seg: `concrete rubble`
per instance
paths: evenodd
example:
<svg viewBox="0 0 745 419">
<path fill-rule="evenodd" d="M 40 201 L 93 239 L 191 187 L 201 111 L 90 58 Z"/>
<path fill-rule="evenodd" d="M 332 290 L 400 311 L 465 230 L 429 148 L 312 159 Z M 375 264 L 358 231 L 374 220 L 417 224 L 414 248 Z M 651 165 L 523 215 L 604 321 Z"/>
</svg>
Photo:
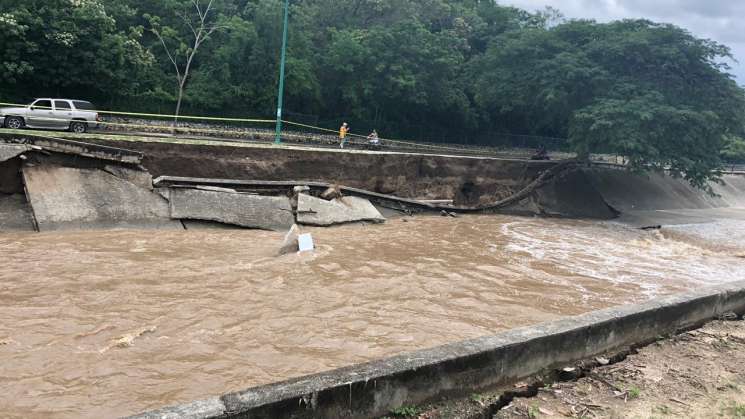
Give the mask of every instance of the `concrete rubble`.
<svg viewBox="0 0 745 419">
<path fill-rule="evenodd" d="M 0 162 L 4 162 L 19 156 L 30 149 L 26 145 L 4 144 L 0 144 Z"/>
<path fill-rule="evenodd" d="M 181 224 L 170 219 L 167 202 L 160 196 L 133 183 L 98 169 L 86 169 L 48 165 L 42 166 L 26 166 L 22 170 L 28 196 L 39 231 L 103 229 L 116 228 L 153 228 L 162 229 L 181 228 Z"/>
<path fill-rule="evenodd" d="M 170 216 L 174 219 L 185 219 L 211 221 L 248 228 L 278 231 L 284 231 L 290 229 L 295 222 L 289 198 L 285 197 L 277 197 L 184 188 L 171 188 L 169 195 L 170 203 Z"/>
<path fill-rule="evenodd" d="M 298 240 L 299 236 L 299 227 L 294 223 L 290 229 L 285 236 L 278 252 L 279 255 L 284 255 L 298 252 L 299 248 L 299 244 Z"/>
<path fill-rule="evenodd" d="M 328 201 L 305 194 L 298 195 L 297 218 L 298 223 L 302 225 L 325 226 L 358 222 L 365 222 L 382 223 L 386 220 L 369 200 L 352 196 L 336 199 Z"/>
</svg>

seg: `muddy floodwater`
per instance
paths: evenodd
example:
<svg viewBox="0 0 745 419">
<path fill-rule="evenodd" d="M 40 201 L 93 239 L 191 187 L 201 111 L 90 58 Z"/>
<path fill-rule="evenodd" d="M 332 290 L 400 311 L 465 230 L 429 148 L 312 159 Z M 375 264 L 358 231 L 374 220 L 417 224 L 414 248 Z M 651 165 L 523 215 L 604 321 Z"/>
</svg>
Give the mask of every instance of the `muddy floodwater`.
<svg viewBox="0 0 745 419">
<path fill-rule="evenodd" d="M 572 221 L 490 216 L 469 216 L 456 219 L 433 217 L 394 219 L 384 225 L 310 229 L 319 248 L 314 253 L 274 257 L 283 234 L 256 231 L 102 232 L 0 235 L 0 411 L 3 417 L 99 418 L 125 415 L 433 346 L 580 313 L 745 277 L 745 261 L 738 256 L 745 246 L 718 247 L 706 242 L 702 227 L 646 232 L 607 222 Z M 732 229 L 727 224 L 709 229 Z"/>
</svg>

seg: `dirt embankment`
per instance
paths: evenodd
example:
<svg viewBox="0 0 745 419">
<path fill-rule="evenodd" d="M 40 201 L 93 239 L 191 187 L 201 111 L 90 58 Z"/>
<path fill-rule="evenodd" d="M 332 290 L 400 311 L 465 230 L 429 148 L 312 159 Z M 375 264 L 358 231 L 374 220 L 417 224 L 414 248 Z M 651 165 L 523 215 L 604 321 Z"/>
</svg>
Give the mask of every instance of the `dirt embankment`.
<svg viewBox="0 0 745 419">
<path fill-rule="evenodd" d="M 392 413 L 391 417 L 410 417 L 422 419 L 461 418 L 521 419 L 526 418 L 674 418 L 745 418 L 745 320 L 735 321 L 715 321 L 699 329 L 677 335 L 631 352 L 596 358 L 566 369 L 558 373 L 559 382 L 541 386 L 546 377 L 538 377 L 515 384 L 513 388 L 487 393 L 471 395 L 469 399 L 449 401 L 423 408 L 406 407 Z"/>
<path fill-rule="evenodd" d="M 238 179 L 324 181 L 408 198 L 453 199 L 461 205 L 473 205 L 489 203 L 508 197 L 535 179 L 539 173 L 555 164 L 551 162 L 535 162 L 499 159 L 392 153 L 338 152 L 334 150 L 318 150 L 262 147 L 242 147 L 115 141 L 100 140 L 95 143 L 136 150 L 145 153 L 144 165 L 155 177 L 163 175 L 176 176 Z"/>
</svg>

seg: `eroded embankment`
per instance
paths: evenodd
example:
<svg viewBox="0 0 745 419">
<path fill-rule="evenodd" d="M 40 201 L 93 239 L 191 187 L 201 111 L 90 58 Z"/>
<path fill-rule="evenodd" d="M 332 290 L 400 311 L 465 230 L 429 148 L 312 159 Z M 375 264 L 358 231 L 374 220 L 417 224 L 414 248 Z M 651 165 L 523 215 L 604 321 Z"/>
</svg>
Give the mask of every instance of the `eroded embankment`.
<svg viewBox="0 0 745 419">
<path fill-rule="evenodd" d="M 455 206 L 470 207 L 485 206 L 509 197 L 519 192 L 547 170 L 556 166 L 559 162 L 546 162 L 477 157 L 399 153 L 347 152 L 295 148 L 241 147 L 221 145 L 193 145 L 116 141 L 99 141 L 103 144 L 134 149 L 144 153 L 143 165 L 156 177 L 164 175 L 203 178 L 279 181 L 291 180 L 327 182 L 405 198 L 453 200 Z M 617 215 L 606 204 L 582 171 L 571 171 L 551 181 L 529 196 L 504 211 L 519 214 L 540 214 L 580 218 L 610 219 Z"/>
<path fill-rule="evenodd" d="M 159 143 L 96 141 L 98 143 L 133 149 L 144 153 L 143 165 L 156 177 L 164 175 L 203 178 L 278 180 L 299 180 L 329 182 L 362 189 L 409 198 L 453 199 L 462 204 L 474 204 L 494 202 L 509 195 L 535 178 L 543 171 L 555 165 L 555 162 L 533 162 L 488 158 L 408 154 L 403 153 L 342 152 L 334 150 L 320 150 L 289 148 L 241 147 L 202 145 L 178 145 Z"/>
<path fill-rule="evenodd" d="M 345 152 L 331 150 L 201 145 L 177 145 L 160 143 L 100 141 L 105 144 L 131 148 L 145 153 L 143 165 L 156 177 L 162 175 L 206 178 L 319 181 L 343 185 L 406 198 L 451 199 L 459 206 L 482 206 L 501 200 L 517 192 L 557 163 L 475 157 L 397 153 Z M 604 168 L 570 171 L 544 186 L 535 194 L 512 208 L 517 213 L 540 213 L 572 217 L 608 219 L 618 214 L 635 214 L 627 220 L 643 224 L 648 221 L 665 220 L 658 212 L 653 219 L 640 218 L 644 211 L 745 207 L 745 175 L 725 175 L 721 184 L 712 184 L 713 192 L 720 196 L 712 196 L 691 186 L 685 181 L 660 174 L 636 175 L 624 170 Z"/>
<path fill-rule="evenodd" d="M 274 147 L 240 144 L 175 144 L 162 140 L 152 142 L 103 140 L 95 142 L 109 146 L 127 146 L 139 153 L 137 159 L 149 173 L 138 173 L 139 181 L 148 182 L 152 175 L 200 179 L 250 181 L 282 181 L 299 186 L 307 182 L 338 184 L 362 190 L 364 199 L 379 194 L 394 198 L 436 200 L 453 202 L 446 210 L 480 211 L 576 218 L 611 219 L 621 214 L 624 221 L 639 226 L 703 222 L 716 218 L 740 220 L 745 218 L 741 212 L 702 213 L 693 211 L 745 207 L 745 177 L 733 175 L 725 176 L 722 183 L 711 184 L 715 196 L 691 187 L 687 182 L 657 173 L 638 175 L 619 169 L 582 166 L 575 162 L 540 162 L 477 157 L 307 149 L 292 147 Z M 77 176 L 80 171 L 70 170 L 49 171 L 39 167 L 53 165 L 78 169 L 102 169 L 125 181 L 130 181 L 133 162 L 118 162 L 128 174 L 123 177 L 120 169 L 110 170 L 111 163 L 75 150 L 72 159 L 50 158 L 39 154 L 46 150 L 29 150 L 38 157 L 33 163 L 13 156 L 0 163 L 1 192 L 20 194 L 23 186 L 33 208 L 48 207 L 49 213 L 58 212 L 70 207 L 62 202 L 82 201 L 77 197 L 86 196 L 83 211 L 92 214 L 104 213 L 106 217 L 122 223 L 99 223 L 123 227 L 153 224 L 153 220 L 166 218 L 162 201 L 136 190 L 139 200 L 132 200 L 128 190 L 126 198 L 112 201 L 112 192 L 125 188 L 123 183 L 109 178 L 94 179 L 88 174 Z M 22 200 L 7 197 L 0 202 L 0 213 L 8 215 L 0 227 L 10 229 L 28 223 Z M 51 213 L 55 225 L 72 228 L 90 227 L 89 218 Z M 258 192 L 292 197 L 292 185 Z M 223 219 L 208 214 L 199 216 L 203 220 Z M 239 223 L 243 227 L 254 227 L 262 223 Z M 416 210 L 437 209 L 415 204 Z M 23 172 L 23 181 L 17 181 L 19 172 Z M 49 197 L 63 192 L 65 197 Z M 250 187 L 242 192 L 255 193 Z M 38 228 L 45 220 L 36 220 Z M 30 135 L 32 143 L 40 140 Z"/>
</svg>

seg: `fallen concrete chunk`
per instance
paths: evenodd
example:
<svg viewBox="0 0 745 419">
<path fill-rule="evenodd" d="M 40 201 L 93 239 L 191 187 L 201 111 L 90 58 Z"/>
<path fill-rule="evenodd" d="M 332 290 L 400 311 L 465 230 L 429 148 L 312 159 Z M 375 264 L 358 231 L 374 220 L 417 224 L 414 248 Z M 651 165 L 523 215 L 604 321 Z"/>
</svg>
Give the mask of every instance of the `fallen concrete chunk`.
<svg viewBox="0 0 745 419">
<path fill-rule="evenodd" d="M 145 228 L 182 229 L 181 223 L 170 220 L 167 201 L 157 194 L 99 169 L 83 169 L 55 166 L 23 167 L 23 174 L 30 203 L 40 231 L 69 230 L 74 229 Z"/>
<path fill-rule="evenodd" d="M 358 222 L 371 222 L 380 223 L 385 222 L 385 219 L 380 213 L 368 200 L 357 197 L 346 197 L 329 201 L 313 197 L 302 193 L 298 198 L 298 202 L 297 219 L 299 224 L 321 226 Z"/>
<path fill-rule="evenodd" d="M 285 236 L 282 244 L 279 251 L 279 255 L 284 255 L 298 252 L 299 248 L 299 239 L 298 241 L 299 234 L 299 230 L 298 225 L 294 224 Z"/>
<path fill-rule="evenodd" d="M 339 198 L 343 197 L 342 196 L 341 189 L 339 185 L 333 185 L 321 194 L 321 198 L 325 199 L 326 200 L 331 200 Z"/>
<path fill-rule="evenodd" d="M 288 230 L 295 223 L 289 198 L 285 197 L 274 197 L 200 190 L 183 188 L 172 188 L 170 192 L 170 216 L 175 219 L 187 219 L 213 221 L 250 228 L 279 231 Z"/>
</svg>

